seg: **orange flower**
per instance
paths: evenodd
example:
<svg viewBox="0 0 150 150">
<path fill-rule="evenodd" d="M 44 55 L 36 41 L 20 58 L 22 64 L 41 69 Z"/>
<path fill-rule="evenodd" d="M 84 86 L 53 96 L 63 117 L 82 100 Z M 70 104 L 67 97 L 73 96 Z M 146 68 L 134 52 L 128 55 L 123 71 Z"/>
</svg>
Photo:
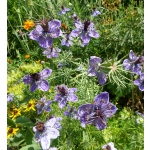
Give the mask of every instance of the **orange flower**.
<svg viewBox="0 0 150 150">
<path fill-rule="evenodd" d="M 27 59 L 31 56 L 28 54 L 26 56 L 25 54 L 25 59 Z"/>
<path fill-rule="evenodd" d="M 13 61 L 10 59 L 9 58 L 8 63 L 11 63 Z"/>
<path fill-rule="evenodd" d="M 61 26 L 66 30 L 69 28 L 64 24 L 66 23 L 62 23 Z"/>
<path fill-rule="evenodd" d="M 30 20 L 26 20 L 24 23 L 24 27 L 23 25 L 24 29 L 28 30 L 36 25 L 34 23 L 31 19 L 31 22 Z"/>
</svg>

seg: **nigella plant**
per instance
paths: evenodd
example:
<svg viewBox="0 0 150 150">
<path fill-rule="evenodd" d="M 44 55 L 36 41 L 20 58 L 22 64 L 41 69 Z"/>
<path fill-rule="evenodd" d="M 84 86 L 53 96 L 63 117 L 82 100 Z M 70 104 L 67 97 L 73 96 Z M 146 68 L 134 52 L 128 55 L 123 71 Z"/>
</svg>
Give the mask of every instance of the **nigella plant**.
<svg viewBox="0 0 150 150">
<path fill-rule="evenodd" d="M 68 47 L 72 45 L 73 44 L 72 41 L 73 39 L 70 34 L 66 34 L 62 40 L 61 44 L 64 45 L 66 45 Z"/>
<path fill-rule="evenodd" d="M 54 99 L 55 102 L 56 100 L 59 104 L 60 109 L 62 109 L 66 105 L 68 101 L 72 102 L 76 102 L 78 99 L 78 98 L 74 93 L 78 90 L 75 88 L 67 88 L 67 86 L 65 85 L 58 85 L 56 88 L 57 93 Z"/>
<path fill-rule="evenodd" d="M 62 51 L 58 48 L 54 48 L 52 45 L 46 49 L 44 49 L 46 50 L 42 53 L 45 54 L 47 58 L 51 58 L 54 57 L 54 58 L 58 57 L 58 52 L 60 52 Z"/>
<path fill-rule="evenodd" d="M 141 73 L 140 76 L 140 78 L 135 80 L 134 83 L 134 84 L 138 86 L 140 91 L 144 91 L 144 73 Z"/>
<path fill-rule="evenodd" d="M 61 6 L 61 12 L 60 10 L 59 14 L 66 14 L 66 12 L 72 10 L 69 8 L 67 8 L 63 6 Z"/>
<path fill-rule="evenodd" d="M 57 119 L 56 118 L 52 118 L 50 119 L 44 123 L 42 122 L 38 122 L 34 128 L 33 126 L 33 130 L 35 133 L 34 139 L 35 137 L 36 142 L 40 142 L 40 143 L 42 150 L 48 150 L 50 146 L 50 143 L 51 139 L 56 139 L 59 135 L 60 137 L 59 130 L 54 127 L 54 126 L 57 121 Z"/>
<path fill-rule="evenodd" d="M 94 7 L 93 9 L 92 16 L 96 16 L 102 14 Z"/>
<path fill-rule="evenodd" d="M 23 77 L 23 82 L 26 84 L 30 84 L 30 91 L 33 92 L 38 88 L 43 91 L 45 91 L 49 90 L 49 86 L 50 88 L 48 81 L 47 83 L 46 78 L 50 76 L 52 71 L 51 69 L 47 68 L 43 70 L 39 73 L 28 74 Z"/>
<path fill-rule="evenodd" d="M 108 78 L 106 74 L 102 71 L 101 66 L 100 68 L 101 64 L 100 63 L 102 62 L 101 58 L 100 58 L 96 56 L 90 56 L 90 60 L 89 65 L 90 67 L 88 69 L 88 76 L 97 76 L 98 77 L 98 81 L 100 85 L 104 85 L 106 82 Z"/>
<path fill-rule="evenodd" d="M 67 109 L 64 113 L 64 115 L 74 119 L 78 119 L 78 116 L 76 108 L 72 108 L 69 104 L 67 107 Z"/>
<path fill-rule="evenodd" d="M 88 124 L 92 124 L 97 127 L 98 130 L 102 130 L 106 128 L 107 125 L 106 118 L 110 118 L 111 117 L 115 114 L 117 109 L 115 105 L 109 102 L 109 93 L 107 92 L 103 92 L 99 94 L 95 97 L 95 98 L 93 103 L 91 105 L 90 103 L 81 105 L 78 109 L 78 113 L 80 120 L 82 126 L 84 127 Z"/>
<path fill-rule="evenodd" d="M 75 28 L 71 33 L 71 35 L 74 37 L 78 37 L 78 35 L 81 39 L 82 43 L 83 46 L 88 44 L 90 42 L 90 38 L 92 37 L 94 38 L 98 38 L 100 37 L 98 32 L 96 30 L 95 32 L 94 23 L 93 23 L 88 20 L 86 18 L 83 24 L 81 23 L 83 22 L 77 21 L 75 23 L 76 30 Z"/>
<path fill-rule="evenodd" d="M 127 70 L 131 70 L 133 74 L 134 73 L 138 75 L 140 75 L 142 70 L 142 66 L 144 62 L 144 57 L 143 56 L 139 56 L 137 57 L 135 53 L 131 50 L 130 49 L 129 58 L 130 59 L 125 59 L 123 63 L 124 68 Z"/>
<path fill-rule="evenodd" d="M 47 99 L 44 97 L 43 98 L 42 97 L 40 101 L 38 101 L 38 103 L 36 105 L 38 114 L 41 114 L 44 109 L 46 112 L 50 112 L 51 108 L 50 110 L 50 104 L 53 102 L 49 100 L 45 100 Z"/>
<path fill-rule="evenodd" d="M 29 35 L 29 38 L 33 40 L 37 41 L 42 48 L 49 48 L 53 41 L 53 38 L 58 38 L 62 33 L 61 29 L 60 31 L 61 21 L 55 19 L 53 20 L 48 22 L 47 20 L 44 20 L 41 24 L 36 26 L 36 29 L 32 30 Z"/>
</svg>

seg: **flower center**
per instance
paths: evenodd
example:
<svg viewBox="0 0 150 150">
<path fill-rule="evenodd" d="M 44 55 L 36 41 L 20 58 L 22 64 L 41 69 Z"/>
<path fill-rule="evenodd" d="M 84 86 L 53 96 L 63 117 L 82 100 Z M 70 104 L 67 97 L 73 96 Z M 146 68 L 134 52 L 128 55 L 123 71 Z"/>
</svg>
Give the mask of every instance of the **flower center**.
<svg viewBox="0 0 150 150">
<path fill-rule="evenodd" d="M 58 90 L 62 95 L 66 95 L 67 93 L 66 89 L 62 86 L 58 86 Z"/>
<path fill-rule="evenodd" d="M 40 77 L 39 73 L 33 73 L 35 74 L 31 74 L 31 78 L 35 80 L 36 81 L 37 81 L 41 78 Z"/>
<path fill-rule="evenodd" d="M 84 23 L 84 31 L 87 31 L 89 24 L 90 26 L 90 21 L 89 21 L 86 19 Z"/>
<path fill-rule="evenodd" d="M 13 128 L 11 128 L 8 130 L 8 134 L 12 134 L 13 132 Z"/>
<path fill-rule="evenodd" d="M 40 132 L 44 131 L 45 127 L 43 122 L 38 122 L 36 125 L 36 129 Z"/>
</svg>

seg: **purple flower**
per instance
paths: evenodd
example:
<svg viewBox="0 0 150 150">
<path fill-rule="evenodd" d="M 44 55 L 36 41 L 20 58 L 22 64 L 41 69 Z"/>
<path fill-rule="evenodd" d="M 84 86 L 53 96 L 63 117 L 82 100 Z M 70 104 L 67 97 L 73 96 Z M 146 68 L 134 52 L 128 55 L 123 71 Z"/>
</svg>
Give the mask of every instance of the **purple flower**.
<svg viewBox="0 0 150 150">
<path fill-rule="evenodd" d="M 30 91 L 33 92 L 37 89 L 35 88 L 38 88 L 43 91 L 45 91 L 49 90 L 49 83 L 44 79 L 48 77 L 49 77 L 52 71 L 52 70 L 48 68 L 43 70 L 39 73 L 29 74 L 24 76 L 23 78 L 23 82 L 26 84 L 30 84 Z"/>
<path fill-rule="evenodd" d="M 72 10 L 70 8 L 66 8 L 63 6 L 61 6 L 61 10 L 58 14 L 62 15 L 60 14 L 66 14 L 66 12 Z"/>
<path fill-rule="evenodd" d="M 98 32 L 95 31 L 94 27 L 94 23 L 91 22 L 86 19 L 85 20 L 83 24 L 79 21 L 77 19 L 75 22 L 76 29 L 74 29 L 71 33 L 72 36 L 74 37 L 78 37 L 78 36 L 80 37 L 83 44 L 82 44 L 83 46 L 88 44 L 90 42 L 90 38 L 92 37 L 94 38 L 98 38 L 100 37 Z"/>
<path fill-rule="evenodd" d="M 59 150 L 55 147 L 51 147 L 53 148 L 50 148 L 50 150 Z"/>
<path fill-rule="evenodd" d="M 72 41 L 73 39 L 70 34 L 66 34 L 64 38 L 63 38 L 61 43 L 62 45 L 66 45 L 68 47 L 72 45 L 73 44 Z"/>
<path fill-rule="evenodd" d="M 61 21 L 55 19 L 53 20 L 48 22 L 47 20 L 44 20 L 41 25 L 37 25 L 36 28 L 37 29 L 32 30 L 29 35 L 29 38 L 33 40 L 37 41 L 42 48 L 49 48 L 53 41 L 53 38 L 58 38 L 62 33 L 60 29 L 61 23 Z"/>
<path fill-rule="evenodd" d="M 61 109 L 66 105 L 68 101 L 75 102 L 79 99 L 78 98 L 74 93 L 78 90 L 75 88 L 67 88 L 67 86 L 65 85 L 58 85 L 56 88 L 57 92 L 58 92 L 55 97 L 54 100 L 54 101 L 58 101 L 59 105 L 59 106 Z"/>
<path fill-rule="evenodd" d="M 103 150 L 118 150 L 114 147 L 114 143 L 112 142 L 108 143 L 108 144 L 103 146 L 102 149 Z"/>
<path fill-rule="evenodd" d="M 98 77 L 98 81 L 100 85 L 104 85 L 106 82 L 108 78 L 106 74 L 102 71 L 100 67 L 102 65 L 100 63 L 102 62 L 101 58 L 94 56 L 90 56 L 90 60 L 89 65 L 90 66 L 88 70 L 88 76 L 97 76 Z"/>
<path fill-rule="evenodd" d="M 62 51 L 58 48 L 54 48 L 52 45 L 44 51 L 43 54 L 45 54 L 47 58 L 49 58 L 56 57 L 54 58 L 58 57 L 58 52 L 60 52 Z"/>
<path fill-rule="evenodd" d="M 12 102 L 13 100 L 14 95 L 11 93 L 8 94 L 7 92 L 7 102 Z"/>
<path fill-rule="evenodd" d="M 53 102 L 49 100 L 47 101 L 45 97 L 41 98 L 41 99 L 37 104 L 37 106 L 36 104 L 38 114 L 41 114 L 44 109 L 46 112 L 50 112 L 50 104 Z"/>
<path fill-rule="evenodd" d="M 84 128 L 86 125 L 87 124 L 92 124 L 97 127 L 98 130 L 103 130 L 107 125 L 106 118 L 110 118 L 111 117 L 115 114 L 117 109 L 116 106 L 109 102 L 109 93 L 107 92 L 102 92 L 102 93 L 96 96 L 93 103 L 91 104 L 85 104 L 80 106 L 78 110 L 78 114 L 80 119 L 81 124 Z"/>
<path fill-rule="evenodd" d="M 35 138 L 36 142 L 40 142 L 40 143 L 42 150 L 46 150 L 49 149 L 50 145 L 50 141 L 51 139 L 55 139 L 60 135 L 59 132 L 54 126 L 57 121 L 56 118 L 53 118 L 44 123 L 42 122 L 38 122 L 34 128 L 33 126 L 33 130 L 35 133 Z"/>
<path fill-rule="evenodd" d="M 100 14 L 102 14 L 95 8 L 93 8 L 92 16 L 96 16 Z"/>
<path fill-rule="evenodd" d="M 136 79 L 134 82 L 134 84 L 138 86 L 140 91 L 144 91 L 144 73 L 141 73 L 140 75 L 140 79 Z"/>
<path fill-rule="evenodd" d="M 78 114 L 76 110 L 76 108 L 71 108 L 69 104 L 67 107 L 67 109 L 64 113 L 64 115 L 69 117 L 72 118 L 77 119 L 78 118 Z"/>
<path fill-rule="evenodd" d="M 138 58 L 132 50 L 130 50 L 129 57 L 129 59 L 125 59 L 123 63 L 123 65 L 126 70 L 130 70 L 134 73 L 138 75 L 140 75 L 140 74 L 142 70 L 142 66 L 141 65 L 144 61 L 144 57 L 142 56 L 138 56 Z"/>
</svg>

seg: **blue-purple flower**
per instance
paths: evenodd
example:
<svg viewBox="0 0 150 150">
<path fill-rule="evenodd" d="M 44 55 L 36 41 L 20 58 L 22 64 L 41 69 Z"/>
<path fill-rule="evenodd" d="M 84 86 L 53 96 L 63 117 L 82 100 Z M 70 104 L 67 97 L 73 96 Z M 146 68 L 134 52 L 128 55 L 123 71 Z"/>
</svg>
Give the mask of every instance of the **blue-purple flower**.
<svg viewBox="0 0 150 150">
<path fill-rule="evenodd" d="M 45 122 L 46 123 L 40 122 L 38 122 L 34 128 L 33 126 L 33 131 L 35 132 L 35 136 L 34 137 L 36 141 L 36 142 L 40 142 L 40 143 L 42 150 L 48 150 L 50 146 L 50 143 L 51 139 L 56 139 L 59 135 L 60 137 L 59 130 L 54 127 L 56 122 L 57 122 L 56 118 L 51 118 L 51 119 Z"/>
<path fill-rule="evenodd" d="M 43 70 L 39 73 L 28 74 L 23 77 L 23 82 L 26 84 L 30 84 L 30 91 L 33 92 L 38 88 L 43 91 L 45 91 L 49 90 L 50 87 L 49 84 L 45 79 L 51 75 L 52 71 L 51 69 L 47 68 Z"/>
<path fill-rule="evenodd" d="M 53 41 L 53 38 L 58 38 L 62 33 L 61 29 L 60 31 L 61 21 L 54 19 L 54 20 L 47 22 L 49 21 L 45 20 L 40 24 L 42 25 L 38 25 L 37 24 L 36 29 L 32 30 L 29 35 L 29 38 L 33 40 L 37 41 L 42 48 L 49 48 Z"/>
<path fill-rule="evenodd" d="M 89 65 L 90 66 L 88 70 L 88 76 L 97 76 L 98 77 L 98 81 L 100 85 L 104 85 L 106 82 L 108 78 L 106 74 L 102 71 L 100 66 L 102 65 L 100 63 L 102 62 L 101 58 L 100 58 L 96 56 L 90 56 L 90 60 Z"/>
<path fill-rule="evenodd" d="M 96 16 L 102 14 L 95 8 L 93 8 L 92 16 Z"/>
<path fill-rule="evenodd" d="M 44 51 L 43 54 L 45 54 L 47 58 L 51 58 L 54 57 L 54 58 L 58 57 L 58 52 L 60 52 L 62 51 L 58 48 L 54 48 L 52 45 Z"/>
<path fill-rule="evenodd" d="M 12 102 L 14 97 L 15 96 L 11 93 L 7 93 L 7 102 Z"/>
<path fill-rule="evenodd" d="M 60 10 L 59 14 L 66 14 L 66 12 L 72 10 L 69 8 L 67 8 L 63 6 L 61 6 L 61 12 Z"/>
<path fill-rule="evenodd" d="M 67 109 L 64 113 L 65 116 L 67 116 L 71 118 L 78 119 L 78 114 L 76 108 L 72 108 L 69 104 L 67 107 Z"/>
<path fill-rule="evenodd" d="M 56 88 L 57 92 L 56 97 L 55 95 L 54 101 L 57 101 L 59 103 L 59 107 L 62 109 L 66 105 L 68 101 L 71 102 L 75 102 L 79 99 L 78 98 L 74 93 L 78 90 L 75 88 L 67 88 L 67 86 L 65 85 L 58 85 Z"/>
<path fill-rule="evenodd" d="M 141 73 L 140 75 L 140 79 L 136 79 L 134 82 L 134 84 L 138 86 L 140 91 L 144 91 L 144 73 Z"/>
<path fill-rule="evenodd" d="M 144 57 L 143 56 L 139 56 L 137 57 L 135 53 L 131 50 L 130 49 L 129 58 L 130 59 L 125 59 L 123 63 L 124 68 L 127 70 L 131 70 L 133 74 L 134 73 L 138 75 L 140 75 L 142 70 L 142 66 L 141 66 L 144 61 Z"/>
<path fill-rule="evenodd" d="M 50 112 L 51 108 L 50 110 L 50 104 L 53 102 L 49 100 L 45 100 L 47 99 L 44 97 L 43 98 L 42 97 L 40 101 L 38 101 L 38 103 L 36 105 L 38 114 L 41 114 L 44 109 L 46 112 Z"/>
<path fill-rule="evenodd" d="M 80 119 L 81 124 L 84 128 L 87 124 L 92 124 L 97 127 L 98 130 L 102 130 L 106 128 L 107 125 L 106 118 L 110 118 L 111 117 L 115 114 L 117 109 L 116 106 L 109 102 L 109 93 L 107 92 L 102 92 L 102 93 L 96 96 L 93 103 L 91 105 L 90 103 L 88 104 L 81 105 L 78 110 L 78 114 Z"/>
<path fill-rule="evenodd" d="M 66 34 L 62 40 L 61 43 L 62 45 L 66 45 L 68 47 L 72 45 L 73 44 L 72 41 L 73 39 L 70 34 Z"/>
<path fill-rule="evenodd" d="M 90 22 L 89 20 L 85 19 L 84 23 L 82 24 L 83 23 L 77 20 L 75 21 L 75 25 L 76 29 L 75 29 L 71 32 L 71 36 L 76 37 L 80 36 L 79 37 L 81 38 L 82 44 L 83 46 L 88 44 L 90 42 L 90 38 L 92 37 L 94 38 L 98 38 L 100 37 L 98 32 L 96 30 L 95 32 L 94 23 Z"/>
</svg>

